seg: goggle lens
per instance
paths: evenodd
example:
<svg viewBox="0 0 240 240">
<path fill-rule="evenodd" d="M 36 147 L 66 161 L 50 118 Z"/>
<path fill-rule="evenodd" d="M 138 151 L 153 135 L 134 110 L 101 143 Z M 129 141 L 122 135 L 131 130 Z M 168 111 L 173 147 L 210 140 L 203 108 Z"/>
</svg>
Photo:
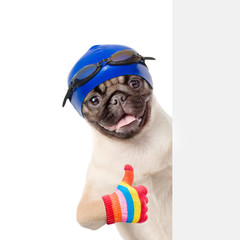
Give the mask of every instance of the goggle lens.
<svg viewBox="0 0 240 240">
<path fill-rule="evenodd" d="M 85 78 L 90 76 L 97 71 L 97 67 L 96 64 L 92 64 L 88 65 L 82 68 L 79 72 L 76 77 L 77 80 L 81 80 Z"/>
<path fill-rule="evenodd" d="M 114 54 L 110 57 L 110 60 L 114 62 L 123 61 L 127 60 L 133 57 L 133 52 L 128 50 L 123 50 L 121 51 L 120 51 Z"/>
</svg>

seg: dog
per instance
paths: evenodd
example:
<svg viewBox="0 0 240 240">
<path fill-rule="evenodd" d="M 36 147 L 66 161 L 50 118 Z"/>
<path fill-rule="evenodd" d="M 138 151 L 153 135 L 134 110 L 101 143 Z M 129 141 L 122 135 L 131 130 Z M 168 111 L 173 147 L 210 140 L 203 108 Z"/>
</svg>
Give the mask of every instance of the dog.
<svg viewBox="0 0 240 240">
<path fill-rule="evenodd" d="M 92 128 L 93 134 L 93 148 L 92 159 L 89 165 L 84 190 L 77 209 L 77 220 L 81 226 L 94 230 L 99 228 L 106 224 L 106 212 L 102 196 L 113 193 L 123 177 L 123 169 L 126 164 L 130 164 L 134 170 L 134 177 L 133 186 L 144 185 L 148 190 L 148 204 L 147 221 L 143 223 L 115 223 L 123 239 L 128 240 L 168 240 L 172 239 L 172 132 L 171 119 L 161 107 L 154 96 L 151 86 L 142 77 L 134 75 L 123 75 L 109 80 L 96 87 L 88 94 L 84 100 L 82 109 L 83 115 Z"/>
</svg>

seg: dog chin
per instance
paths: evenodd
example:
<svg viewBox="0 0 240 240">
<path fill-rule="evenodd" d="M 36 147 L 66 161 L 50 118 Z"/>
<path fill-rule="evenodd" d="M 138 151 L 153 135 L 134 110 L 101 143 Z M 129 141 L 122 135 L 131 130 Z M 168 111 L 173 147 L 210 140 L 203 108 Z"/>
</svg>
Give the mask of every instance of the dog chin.
<svg viewBox="0 0 240 240">
<path fill-rule="evenodd" d="M 146 105 L 144 112 L 140 117 L 134 117 L 134 116 L 130 114 L 126 114 L 120 119 L 118 123 L 112 126 L 104 126 L 103 124 L 97 123 L 98 127 L 97 126 L 98 130 L 106 136 L 121 139 L 128 139 L 133 137 L 140 133 L 149 120 L 150 110 L 150 106 Z"/>
</svg>

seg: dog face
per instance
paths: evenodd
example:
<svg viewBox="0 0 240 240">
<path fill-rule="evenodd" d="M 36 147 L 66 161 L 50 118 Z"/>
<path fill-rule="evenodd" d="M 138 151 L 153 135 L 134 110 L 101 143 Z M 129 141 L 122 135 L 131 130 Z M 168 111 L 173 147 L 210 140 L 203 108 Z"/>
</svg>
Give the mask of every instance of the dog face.
<svg viewBox="0 0 240 240">
<path fill-rule="evenodd" d="M 112 137 L 120 139 L 125 139 L 130 138 L 140 133 L 149 120 L 151 108 L 151 102 L 152 90 L 149 84 L 141 77 L 134 75 L 127 75 L 111 79 L 99 85 L 88 94 L 84 100 L 83 105 L 83 115 L 91 125 L 103 134 L 109 137 Z"/>
</svg>

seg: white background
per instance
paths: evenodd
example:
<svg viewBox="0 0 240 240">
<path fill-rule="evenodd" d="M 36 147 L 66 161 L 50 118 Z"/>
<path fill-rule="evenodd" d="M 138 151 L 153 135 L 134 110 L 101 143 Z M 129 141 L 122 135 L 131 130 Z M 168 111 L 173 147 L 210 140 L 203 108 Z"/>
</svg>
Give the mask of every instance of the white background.
<svg viewBox="0 0 240 240">
<path fill-rule="evenodd" d="M 156 0 L 148 1 L 133 0 L 109 1 L 17 1 L 12 1 L 1 1 L 0 6 L 1 41 L 0 48 L 0 78 L 1 82 L 0 93 L 1 122 L 0 129 L 1 148 L 0 155 L 0 239 L 102 239 L 120 239 L 114 226 L 106 226 L 97 231 L 86 230 L 78 225 L 76 221 L 76 210 L 84 185 L 85 176 L 88 164 L 91 158 L 91 133 L 87 125 L 68 102 L 63 110 L 61 106 L 63 98 L 67 89 L 67 75 L 75 63 L 93 44 L 121 44 L 129 46 L 137 50 L 142 56 L 154 56 L 158 61 L 149 61 L 148 65 L 154 82 L 154 91 L 163 108 L 171 115 L 172 111 L 172 10 L 171 1 Z"/>
<path fill-rule="evenodd" d="M 94 44 L 111 43 L 126 44 L 136 49 L 139 53 L 156 57 L 157 61 L 148 64 L 154 80 L 155 93 L 164 108 L 171 114 L 171 32 L 172 10 L 170 1 L 132 1 L 106 1 L 14 1 L 0 1 L 1 42 L 0 47 L 0 108 L 1 112 L 0 139 L 0 239 L 119 239 L 114 226 L 107 226 L 94 232 L 81 228 L 75 221 L 76 208 L 82 192 L 87 166 L 91 156 L 91 137 L 90 130 L 69 103 L 62 110 L 61 105 L 66 89 L 66 80 L 71 67 L 88 48 Z M 222 1 L 212 0 L 193 1 L 189 0 L 174 0 L 173 9 L 173 68 L 174 178 L 174 239 L 194 240 L 231 239 L 240 239 L 239 222 L 240 211 L 239 180 L 239 137 L 240 133 L 239 98 L 240 67 L 239 1 L 235 0 Z"/>
<path fill-rule="evenodd" d="M 240 239 L 239 223 L 240 209 L 240 147 L 239 143 L 240 129 L 239 125 L 240 121 L 239 107 L 240 99 L 240 33 L 239 29 L 240 17 L 239 13 L 240 2 L 236 0 L 221 1 L 217 0 L 203 0 L 199 1 L 185 0 L 173 0 L 173 91 L 174 149 L 173 153 L 174 157 L 174 213 L 173 217 L 174 229 L 174 239 L 195 240 L 213 240 Z"/>
</svg>

